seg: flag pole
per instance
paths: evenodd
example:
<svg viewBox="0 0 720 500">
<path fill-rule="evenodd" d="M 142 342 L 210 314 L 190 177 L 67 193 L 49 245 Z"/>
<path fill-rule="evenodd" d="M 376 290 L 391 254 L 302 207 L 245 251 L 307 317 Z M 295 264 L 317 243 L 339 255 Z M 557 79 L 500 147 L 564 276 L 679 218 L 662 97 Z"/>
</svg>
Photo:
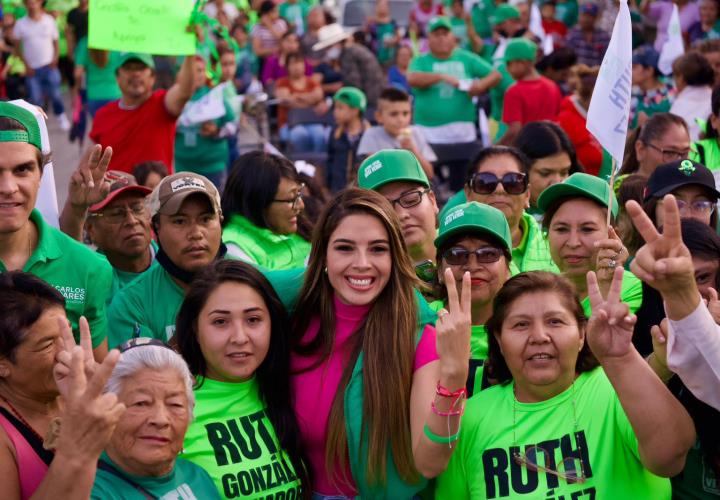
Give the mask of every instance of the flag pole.
<svg viewBox="0 0 720 500">
<path fill-rule="evenodd" d="M 608 230 L 608 239 L 609 235 L 612 211 L 612 201 L 614 189 L 614 185 L 616 173 L 616 159 L 613 157 L 611 157 L 611 174 L 609 182 L 610 189 L 608 194 L 608 198 L 607 205 L 608 206 L 606 223 Z"/>
</svg>

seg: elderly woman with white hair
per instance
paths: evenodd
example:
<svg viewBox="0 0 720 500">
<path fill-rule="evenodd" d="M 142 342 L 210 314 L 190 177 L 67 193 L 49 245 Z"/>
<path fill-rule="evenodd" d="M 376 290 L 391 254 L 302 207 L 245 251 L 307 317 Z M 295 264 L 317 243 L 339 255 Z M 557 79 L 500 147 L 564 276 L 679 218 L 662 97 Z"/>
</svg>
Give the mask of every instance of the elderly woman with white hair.
<svg viewBox="0 0 720 500">
<path fill-rule="evenodd" d="M 177 458 L 182 449 L 186 431 L 193 415 L 194 400 L 192 378 L 184 359 L 161 341 L 136 337 L 122 345 L 120 358 L 106 386 L 106 391 L 114 394 L 127 409 L 120 419 L 111 438 L 99 460 L 97 473 L 91 496 L 92 499 L 181 498 L 190 499 L 194 498 L 211 499 L 220 498 L 215 485 L 205 470 L 189 461 Z"/>
</svg>

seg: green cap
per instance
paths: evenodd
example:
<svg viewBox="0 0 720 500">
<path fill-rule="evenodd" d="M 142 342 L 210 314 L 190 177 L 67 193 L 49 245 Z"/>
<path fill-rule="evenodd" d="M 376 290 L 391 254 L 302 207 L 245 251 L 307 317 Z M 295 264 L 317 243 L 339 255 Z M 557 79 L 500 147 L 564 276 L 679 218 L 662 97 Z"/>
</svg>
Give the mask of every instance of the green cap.
<svg viewBox="0 0 720 500">
<path fill-rule="evenodd" d="M 539 197 L 537 203 L 538 208 L 544 212 L 559 199 L 581 197 L 593 200 L 605 207 L 608 207 L 608 199 L 611 199 L 612 206 L 611 211 L 613 217 L 617 217 L 618 207 L 618 202 L 615 194 L 607 182 L 595 176 L 583 173 L 575 173 L 561 183 L 552 185 L 544 190 Z"/>
<path fill-rule="evenodd" d="M 445 16 L 439 16 L 432 18 L 429 22 L 427 26 L 427 32 L 431 33 L 437 29 L 444 28 L 448 30 L 452 30 L 452 26 L 451 22 L 449 18 Z"/>
<path fill-rule="evenodd" d="M 523 37 L 511 39 L 506 46 L 504 57 L 505 62 L 517 61 L 520 60 L 535 61 L 537 57 L 537 45 L 532 41 Z"/>
<path fill-rule="evenodd" d="M 363 113 L 366 110 L 367 100 L 363 91 L 355 87 L 343 87 L 337 91 L 333 97 L 334 100 L 342 102 L 352 108 L 360 109 Z"/>
<path fill-rule="evenodd" d="M 471 233 L 490 236 L 503 245 L 509 254 L 512 248 L 511 234 L 507 220 L 503 212 L 491 206 L 473 201 L 458 205 L 445 213 L 441 218 L 437 237 L 434 242 L 436 248 L 440 248 L 449 238 L 461 234 Z"/>
<path fill-rule="evenodd" d="M 418 160 L 410 151 L 399 149 L 385 149 L 374 154 L 365 159 L 361 164 L 358 171 L 358 184 L 360 188 L 375 190 L 386 184 L 393 182 L 416 182 L 426 187 L 430 187 L 429 181 Z"/>
<path fill-rule="evenodd" d="M 129 61 L 134 60 L 140 61 L 150 68 L 154 70 L 155 66 L 154 61 L 151 55 L 143 53 L 129 52 L 121 53 L 117 63 L 117 68 L 119 68 Z"/>
<path fill-rule="evenodd" d="M 30 144 L 42 151 L 41 136 L 40 128 L 36 117 L 29 111 L 19 106 L 5 102 L 0 102 L 0 116 L 10 118 L 19 122 L 26 130 L 10 130 L 0 131 L 0 142 L 21 142 Z"/>
<path fill-rule="evenodd" d="M 496 7 L 493 15 L 491 17 L 491 24 L 495 26 L 504 22 L 510 19 L 520 19 L 520 14 L 517 8 L 508 4 L 504 3 Z"/>
</svg>

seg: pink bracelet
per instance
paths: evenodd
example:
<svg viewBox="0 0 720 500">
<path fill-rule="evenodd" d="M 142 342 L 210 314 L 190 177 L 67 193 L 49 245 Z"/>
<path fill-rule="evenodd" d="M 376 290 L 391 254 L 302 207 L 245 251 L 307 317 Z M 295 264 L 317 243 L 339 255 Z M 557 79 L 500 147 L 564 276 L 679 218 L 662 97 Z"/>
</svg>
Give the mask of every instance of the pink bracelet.
<svg viewBox="0 0 720 500">
<path fill-rule="evenodd" d="M 431 408 L 434 414 L 445 417 L 456 416 L 462 416 L 464 413 L 464 406 L 457 410 L 452 410 L 445 412 L 438 410 L 436 406 L 434 400 L 431 404 Z"/>
</svg>

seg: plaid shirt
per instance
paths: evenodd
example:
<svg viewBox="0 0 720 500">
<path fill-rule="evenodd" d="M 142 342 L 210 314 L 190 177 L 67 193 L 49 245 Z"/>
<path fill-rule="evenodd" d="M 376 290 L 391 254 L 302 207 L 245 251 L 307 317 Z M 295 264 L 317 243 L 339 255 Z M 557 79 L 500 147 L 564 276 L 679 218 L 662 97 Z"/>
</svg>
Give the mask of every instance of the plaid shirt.
<svg viewBox="0 0 720 500">
<path fill-rule="evenodd" d="M 577 62 L 591 66 L 599 66 L 602 62 L 603 57 L 610 41 L 610 37 L 607 32 L 596 28 L 592 34 L 590 41 L 587 41 L 585 34 L 579 27 L 574 27 L 568 34 L 566 40 L 566 46 L 573 48 L 577 56 Z"/>
</svg>

